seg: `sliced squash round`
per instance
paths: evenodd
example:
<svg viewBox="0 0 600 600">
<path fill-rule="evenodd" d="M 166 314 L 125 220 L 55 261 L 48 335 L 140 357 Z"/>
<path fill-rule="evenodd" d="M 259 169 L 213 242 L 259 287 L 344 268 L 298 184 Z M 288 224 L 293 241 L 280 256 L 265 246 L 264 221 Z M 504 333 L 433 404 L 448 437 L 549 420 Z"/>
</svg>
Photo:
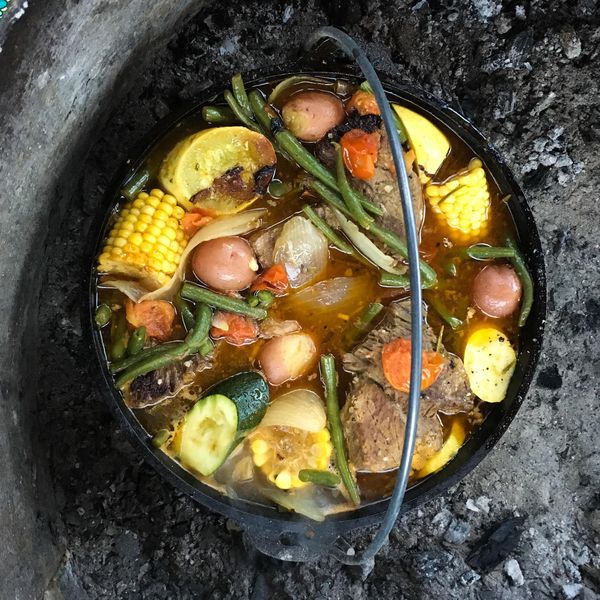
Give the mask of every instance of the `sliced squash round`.
<svg viewBox="0 0 600 600">
<path fill-rule="evenodd" d="M 418 478 L 424 477 L 439 470 L 449 462 L 457 453 L 464 442 L 466 435 L 465 429 L 460 421 L 456 420 L 452 423 L 450 432 L 448 437 L 443 444 L 439 451 L 434 454 L 417 473 Z"/>
<path fill-rule="evenodd" d="M 159 180 L 163 188 L 175 197 L 180 205 L 187 210 L 197 207 L 214 216 L 237 213 L 244 209 L 254 202 L 260 194 L 264 194 L 273 174 L 276 157 L 274 149 L 270 141 L 263 135 L 241 126 L 207 128 L 184 139 L 175 146 L 163 161 L 159 174 Z"/>
<path fill-rule="evenodd" d="M 238 413 L 235 403 L 224 395 L 214 394 L 199 400 L 187 413 L 180 429 L 180 438 L 177 443 L 179 458 L 182 464 L 190 469 L 199 473 L 204 476 L 210 475 L 220 467 L 234 447 L 238 425 Z"/>
<path fill-rule="evenodd" d="M 485 402 L 495 403 L 500 402 L 505 398 L 508 386 L 516 365 L 516 354 L 505 334 L 495 328 L 488 327 L 476 330 L 467 340 L 464 357 L 464 364 L 471 389 L 475 395 Z"/>
<path fill-rule="evenodd" d="M 425 117 L 418 113 L 400 105 L 392 104 L 393 108 L 404 124 L 411 146 L 414 150 L 420 173 L 421 181 L 426 184 L 438 171 L 450 151 L 450 142 L 440 129 Z"/>
<path fill-rule="evenodd" d="M 212 387 L 208 392 L 227 396 L 235 403 L 238 414 L 238 427 L 240 431 L 250 430 L 259 425 L 265 414 L 269 403 L 269 390 L 267 382 L 262 375 L 257 372 L 252 371 L 239 373 L 224 380 Z"/>
</svg>

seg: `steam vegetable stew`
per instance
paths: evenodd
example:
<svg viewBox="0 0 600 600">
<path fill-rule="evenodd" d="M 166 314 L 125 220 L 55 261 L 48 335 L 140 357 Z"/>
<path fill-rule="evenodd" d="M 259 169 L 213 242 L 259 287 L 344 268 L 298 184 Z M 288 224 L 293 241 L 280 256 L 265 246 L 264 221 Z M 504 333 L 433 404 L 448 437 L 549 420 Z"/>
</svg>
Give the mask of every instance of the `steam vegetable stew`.
<svg viewBox="0 0 600 600">
<path fill-rule="evenodd" d="M 98 303 L 96 315 L 114 382 L 156 446 L 204 482 L 233 497 L 277 505 L 317 519 L 389 495 L 401 454 L 410 374 L 410 308 L 403 218 L 391 154 L 377 105 L 368 85 L 298 76 L 248 91 L 238 74 L 220 102 L 185 120 L 159 143 L 124 189 L 98 259 Z M 409 108 L 393 103 L 411 185 L 413 206 L 420 232 L 421 269 L 426 302 L 420 423 L 412 468 L 413 481 L 444 468 L 484 417 L 486 404 L 503 402 L 515 365 L 518 328 L 525 323 L 532 303 L 532 283 L 514 239 L 514 230 L 506 204 L 480 159 L 455 135 Z"/>
</svg>

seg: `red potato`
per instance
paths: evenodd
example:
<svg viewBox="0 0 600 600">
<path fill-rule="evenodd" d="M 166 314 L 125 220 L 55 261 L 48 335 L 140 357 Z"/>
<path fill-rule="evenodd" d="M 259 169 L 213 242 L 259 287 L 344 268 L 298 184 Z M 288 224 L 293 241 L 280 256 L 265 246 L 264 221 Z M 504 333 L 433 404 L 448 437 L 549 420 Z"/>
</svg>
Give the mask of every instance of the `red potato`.
<svg viewBox="0 0 600 600">
<path fill-rule="evenodd" d="M 287 381 L 295 379 L 303 375 L 315 361 L 317 353 L 316 346 L 311 336 L 306 333 L 295 333 L 274 338 L 265 343 L 258 356 L 259 363 L 267 379 L 271 385 L 277 386 Z"/>
<path fill-rule="evenodd" d="M 324 92 L 308 91 L 296 94 L 283 106 L 282 113 L 283 120 L 286 126 L 295 136 L 304 141 L 313 142 L 322 138 L 329 130 L 343 122 L 345 113 L 342 103 L 336 96 Z"/>
<path fill-rule="evenodd" d="M 231 236 L 218 238 L 201 243 L 194 251 L 192 261 L 192 267 L 195 275 L 206 284 L 216 290 L 225 292 L 243 290 L 250 286 L 256 277 L 258 265 L 255 255 L 249 243 L 241 237 Z"/>
<path fill-rule="evenodd" d="M 518 276 L 512 268 L 506 265 L 488 265 L 481 270 L 474 280 L 472 295 L 476 306 L 487 316 L 498 318 L 509 316 L 519 307 L 522 291 L 522 285 Z"/>
</svg>

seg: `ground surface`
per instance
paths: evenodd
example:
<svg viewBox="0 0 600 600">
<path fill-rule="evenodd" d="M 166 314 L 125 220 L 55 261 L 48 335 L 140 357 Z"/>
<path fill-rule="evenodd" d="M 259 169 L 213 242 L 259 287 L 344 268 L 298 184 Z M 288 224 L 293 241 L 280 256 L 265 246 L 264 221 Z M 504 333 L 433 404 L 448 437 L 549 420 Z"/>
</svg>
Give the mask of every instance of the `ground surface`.
<svg viewBox="0 0 600 600">
<path fill-rule="evenodd" d="M 102 132 L 82 171 L 79 191 L 57 241 L 48 248 L 49 266 L 41 313 L 43 354 L 40 406 L 42 440 L 47 446 L 63 521 L 55 531 L 68 550 L 59 584 L 66 598 L 112 599 L 213 598 L 356 598 L 600 598 L 600 455 L 597 436 L 600 306 L 598 299 L 599 269 L 600 110 L 598 84 L 600 25 L 594 0 L 548 2 L 442 1 L 349 3 L 348 32 L 362 36 L 381 67 L 399 79 L 409 80 L 447 101 L 471 118 L 501 151 L 522 184 L 537 220 L 544 246 L 549 284 L 549 313 L 541 367 L 524 406 L 499 445 L 473 473 L 444 496 L 401 520 L 368 576 L 327 559 L 307 564 L 281 563 L 246 548 L 234 524 L 198 506 L 162 481 L 138 456 L 90 383 L 87 346 L 82 331 L 82 297 L 87 273 L 85 236 L 111 175 L 128 150 L 160 117 L 226 74 L 296 58 L 304 38 L 313 27 L 341 18 L 332 8 L 327 14 L 312 0 L 281 3 L 247 2 L 242 6 L 200 12 L 165 48 L 148 48 L 156 54 Z M 482 537 L 502 522 L 509 538 L 493 566 L 469 555 L 482 545 Z"/>
</svg>

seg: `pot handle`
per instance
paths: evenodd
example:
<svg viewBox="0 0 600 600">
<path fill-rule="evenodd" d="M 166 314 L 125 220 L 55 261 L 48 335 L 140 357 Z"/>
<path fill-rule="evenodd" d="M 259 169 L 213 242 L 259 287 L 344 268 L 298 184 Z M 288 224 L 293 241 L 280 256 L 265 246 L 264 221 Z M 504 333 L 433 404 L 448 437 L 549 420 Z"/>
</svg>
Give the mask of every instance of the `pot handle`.
<svg viewBox="0 0 600 600">
<path fill-rule="evenodd" d="M 269 526 L 262 524 L 245 523 L 240 525 L 243 531 L 245 541 L 262 553 L 276 559 L 295 562 L 305 562 L 315 560 L 331 554 L 334 547 L 343 552 L 353 552 L 350 545 L 341 535 L 333 524 L 317 524 L 313 525 L 307 521 L 293 521 L 286 523 L 278 521 Z"/>
</svg>

